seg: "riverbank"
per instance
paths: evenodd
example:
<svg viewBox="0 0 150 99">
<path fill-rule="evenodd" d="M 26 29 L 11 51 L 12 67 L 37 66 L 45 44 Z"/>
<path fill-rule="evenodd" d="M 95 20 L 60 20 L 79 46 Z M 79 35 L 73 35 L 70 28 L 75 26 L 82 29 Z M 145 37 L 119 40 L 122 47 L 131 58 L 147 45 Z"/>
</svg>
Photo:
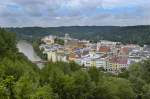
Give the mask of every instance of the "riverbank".
<svg viewBox="0 0 150 99">
<path fill-rule="evenodd" d="M 39 39 L 32 42 L 32 44 L 33 48 L 39 57 L 43 60 L 47 60 L 47 57 L 44 53 L 43 55 L 43 50 L 40 50 L 39 46 L 41 45 L 41 41 Z"/>
</svg>

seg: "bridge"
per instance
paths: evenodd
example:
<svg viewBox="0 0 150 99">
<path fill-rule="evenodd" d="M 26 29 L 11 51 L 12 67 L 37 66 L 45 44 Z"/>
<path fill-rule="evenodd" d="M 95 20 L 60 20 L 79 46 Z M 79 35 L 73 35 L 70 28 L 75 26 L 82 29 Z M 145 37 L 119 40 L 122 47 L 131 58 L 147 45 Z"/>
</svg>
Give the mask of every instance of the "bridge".
<svg viewBox="0 0 150 99">
<path fill-rule="evenodd" d="M 38 60 L 40 61 L 33 61 L 31 62 L 37 64 L 44 63 L 48 63 L 48 61 Z"/>
</svg>

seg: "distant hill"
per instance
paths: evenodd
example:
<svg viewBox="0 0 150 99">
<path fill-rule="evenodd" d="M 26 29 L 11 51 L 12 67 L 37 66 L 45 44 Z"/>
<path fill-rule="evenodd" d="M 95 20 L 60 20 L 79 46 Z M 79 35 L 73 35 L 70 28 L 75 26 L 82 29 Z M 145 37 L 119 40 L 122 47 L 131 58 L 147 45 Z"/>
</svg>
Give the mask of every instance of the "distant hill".
<svg viewBox="0 0 150 99">
<path fill-rule="evenodd" d="M 133 43 L 142 45 L 145 44 L 150 44 L 150 26 L 148 25 L 142 25 L 140 26 L 127 26 L 123 27 L 117 26 L 77 26 L 59 27 L 44 27 L 46 28 L 40 27 L 32 27 L 14 28 L 6 28 L 6 30 L 17 33 L 18 37 L 22 38 L 26 38 L 31 39 L 29 38 L 36 39 L 46 35 L 50 35 L 64 36 L 65 33 L 69 33 L 72 37 L 80 39 L 86 39 L 96 41 L 102 40 L 102 39 L 114 41 L 119 41 L 125 43 Z"/>
</svg>

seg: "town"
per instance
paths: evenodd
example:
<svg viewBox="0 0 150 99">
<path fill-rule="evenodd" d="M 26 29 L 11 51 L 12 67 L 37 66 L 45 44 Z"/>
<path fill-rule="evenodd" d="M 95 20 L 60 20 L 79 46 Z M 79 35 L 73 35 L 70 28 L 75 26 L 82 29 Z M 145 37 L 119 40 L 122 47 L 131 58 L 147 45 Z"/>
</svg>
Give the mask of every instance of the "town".
<svg viewBox="0 0 150 99">
<path fill-rule="evenodd" d="M 63 37 L 59 37 L 51 35 L 43 37 L 41 40 L 42 44 L 39 47 L 43 54 L 46 55 L 47 62 L 48 61 L 55 62 L 59 61 L 68 62 L 73 61 L 78 64 L 86 68 L 93 66 L 103 69 L 104 71 L 117 74 L 118 73 L 120 73 L 129 68 L 130 65 L 134 63 L 139 62 L 146 59 L 150 58 L 150 47 L 149 45 L 145 45 L 142 47 L 138 45 L 134 44 L 123 44 L 120 42 L 115 42 L 103 40 L 100 40 L 100 41 L 96 43 L 86 40 L 81 40 L 75 39 L 70 37 L 69 34 L 65 34 L 65 36 Z M 62 42 L 57 42 L 58 40 Z"/>
</svg>

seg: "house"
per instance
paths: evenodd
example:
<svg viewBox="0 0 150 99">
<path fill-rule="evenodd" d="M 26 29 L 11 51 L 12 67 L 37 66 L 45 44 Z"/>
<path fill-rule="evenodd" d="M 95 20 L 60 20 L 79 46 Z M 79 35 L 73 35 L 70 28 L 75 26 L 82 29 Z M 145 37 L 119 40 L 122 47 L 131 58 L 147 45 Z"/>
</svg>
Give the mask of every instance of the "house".
<svg viewBox="0 0 150 99">
<path fill-rule="evenodd" d="M 128 59 L 128 57 L 124 57 L 120 56 L 122 57 L 114 56 L 112 57 L 107 61 L 107 65 L 105 69 L 107 69 L 105 70 L 113 73 L 117 73 L 122 71 L 120 70 L 127 69 L 128 69 L 129 64 Z"/>
<path fill-rule="evenodd" d="M 97 50 L 102 53 L 107 53 L 111 51 L 110 49 L 111 48 L 106 46 L 102 46 L 98 49 Z"/>
</svg>

